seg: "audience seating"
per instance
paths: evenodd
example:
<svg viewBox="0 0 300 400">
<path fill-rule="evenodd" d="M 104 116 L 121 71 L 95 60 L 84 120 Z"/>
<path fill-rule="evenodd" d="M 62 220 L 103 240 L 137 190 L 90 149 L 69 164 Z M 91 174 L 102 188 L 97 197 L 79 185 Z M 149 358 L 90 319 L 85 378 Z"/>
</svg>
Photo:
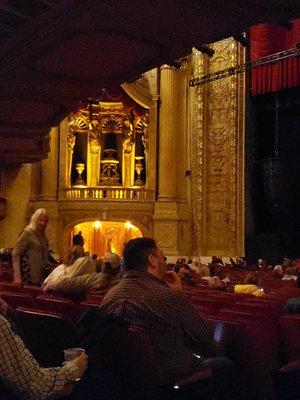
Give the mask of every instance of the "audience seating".
<svg viewBox="0 0 300 400">
<path fill-rule="evenodd" d="M 53 298 L 43 295 L 36 298 L 36 303 L 39 308 L 43 310 L 48 311 L 57 312 L 69 318 L 76 323 L 81 315 L 79 307 L 75 303 L 70 300 L 59 298 Z"/>
<path fill-rule="evenodd" d="M 201 307 L 203 306 L 209 309 L 211 314 L 216 314 L 220 307 L 220 303 L 218 299 L 209 299 L 206 297 L 194 297 L 194 296 L 190 298 L 191 303 L 193 304 L 196 309 L 198 305 L 199 306 Z"/>
<path fill-rule="evenodd" d="M 24 285 L 23 288 L 25 293 L 27 293 L 29 295 L 34 299 L 36 299 L 37 296 L 43 295 L 43 290 L 38 286 L 28 285 Z"/>
<path fill-rule="evenodd" d="M 257 324 L 251 323 L 229 321 L 218 316 L 209 317 L 209 321 L 214 325 L 215 331 L 215 336 L 223 355 L 233 361 L 236 366 L 238 380 L 237 381 L 238 389 L 242 394 L 241 398 L 244 400 L 269 400 L 274 399 L 274 391 L 272 379 L 272 372 L 275 370 L 273 349 L 269 345 L 268 336 L 263 327 Z"/>
<path fill-rule="evenodd" d="M 43 367 L 52 367 L 61 365 L 64 360 L 63 350 L 67 348 L 73 347 L 73 339 L 75 332 L 75 325 L 71 319 L 61 314 L 48 311 L 44 311 L 34 308 L 19 307 L 16 311 L 17 317 L 21 327 L 23 335 L 22 336 L 25 343 L 28 348 L 34 356 Z"/>
<path fill-rule="evenodd" d="M 284 362 L 300 360 L 300 315 L 287 315 L 279 318 L 278 325 L 280 348 L 280 353 L 282 357 Z"/>
<path fill-rule="evenodd" d="M 13 280 L 13 271 L 9 269 L 0 268 L 0 282 L 12 282 Z"/>
<path fill-rule="evenodd" d="M 245 312 L 250 312 L 254 314 L 256 313 L 268 316 L 268 317 L 274 321 L 278 320 L 278 313 L 277 309 L 272 309 L 270 305 L 263 305 L 244 301 L 242 302 L 237 302 L 232 305 L 228 306 L 225 307 L 232 310 L 237 310 Z"/>
<path fill-rule="evenodd" d="M 22 286 L 21 285 L 5 282 L 0 282 L 0 291 L 15 292 L 20 293 L 24 293 L 24 290 Z"/>
<path fill-rule="evenodd" d="M 34 300 L 28 295 L 23 293 L 6 292 L 2 291 L 0 294 L 0 297 L 14 310 L 21 306 L 35 308 L 36 304 Z"/>
</svg>

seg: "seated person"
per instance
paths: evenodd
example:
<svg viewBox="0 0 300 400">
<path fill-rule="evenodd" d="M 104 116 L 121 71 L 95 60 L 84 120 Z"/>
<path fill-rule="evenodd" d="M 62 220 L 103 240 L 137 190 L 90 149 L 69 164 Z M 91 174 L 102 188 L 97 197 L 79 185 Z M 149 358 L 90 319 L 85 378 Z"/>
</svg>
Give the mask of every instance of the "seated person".
<svg viewBox="0 0 300 400">
<path fill-rule="evenodd" d="M 265 295 L 264 291 L 257 286 L 257 274 L 253 273 L 248 273 L 245 279 L 245 284 L 241 284 L 235 285 L 234 289 L 235 293 L 243 293 L 250 294 L 255 296 L 260 297 Z"/>
<path fill-rule="evenodd" d="M 209 271 L 208 288 L 214 290 L 225 290 L 226 288 L 226 283 L 222 280 L 221 280 L 217 274 L 216 267 L 213 265 L 211 265 Z"/>
<path fill-rule="evenodd" d="M 121 271 L 121 259 L 117 254 L 111 253 L 107 253 L 104 258 L 102 268 L 102 272 L 100 273 L 95 272 L 94 266 L 90 257 L 88 256 L 80 257 L 72 264 L 68 268 L 64 263 L 61 267 L 64 269 L 65 273 L 51 280 L 47 280 L 43 286 L 44 291 L 54 290 L 67 295 L 79 297 L 84 295 L 89 291 L 97 291 L 107 289 L 112 285 L 117 284 L 120 278 L 119 274 Z"/>
<path fill-rule="evenodd" d="M 292 280 L 296 281 L 297 277 L 297 269 L 292 265 L 294 264 L 290 263 L 285 270 L 284 275 L 282 279 L 282 281 L 288 281 Z"/>
<path fill-rule="evenodd" d="M 211 265 L 209 269 L 209 276 L 205 276 L 201 278 L 204 279 L 208 281 L 208 288 L 214 290 L 225 290 L 227 285 L 226 282 L 225 282 L 219 278 L 216 271 L 216 267 L 215 265 Z"/>
<path fill-rule="evenodd" d="M 204 378 L 210 376 L 212 384 L 217 392 L 214 398 L 219 399 L 223 398 L 230 399 L 234 398 L 229 391 L 234 390 L 236 386 L 231 382 L 234 377 L 231 373 L 232 364 L 226 359 L 218 357 L 214 358 L 215 350 L 213 340 L 213 332 L 203 316 L 191 304 L 181 293 L 182 289 L 180 279 L 174 271 L 168 271 L 161 251 L 154 240 L 144 237 L 130 240 L 124 250 L 124 264 L 126 273 L 121 282 L 107 293 L 102 302 L 100 309 L 109 315 L 124 319 L 128 323 L 136 325 L 147 330 L 152 340 L 153 351 L 157 358 L 157 367 L 159 378 L 157 384 L 161 386 L 173 385 L 194 373 Z M 195 383 L 192 387 L 196 390 Z M 197 398 L 202 398 L 200 393 Z"/>
<path fill-rule="evenodd" d="M 93 284 L 91 288 L 94 290 L 106 289 L 111 286 L 118 284 L 121 278 L 121 258 L 117 254 L 113 253 L 107 253 L 104 257 L 102 267 L 102 271 L 101 275 Z"/>
<path fill-rule="evenodd" d="M 273 274 L 274 276 L 282 278 L 283 276 L 283 270 L 281 265 L 279 263 L 277 266 L 276 264 L 273 270 Z"/>
<path fill-rule="evenodd" d="M 58 290 L 58 285 L 60 285 L 62 281 L 66 281 L 72 278 L 95 272 L 95 267 L 91 257 L 85 254 L 84 249 L 81 245 L 75 245 L 70 247 L 67 251 L 62 264 L 55 268 L 49 276 L 45 280 L 42 287 L 45 292 L 52 290 Z"/>
<path fill-rule="evenodd" d="M 239 257 L 237 257 L 236 260 L 236 266 L 240 268 L 246 268 L 246 262 L 243 258 Z"/>
<path fill-rule="evenodd" d="M 9 322 L 3 314 L 6 308 L 6 304 L 0 299 L 0 335 L 1 339 L 0 354 L 0 377 L 1 383 L 18 397 L 25 399 L 37 400 L 51 398 L 49 397 L 69 394 L 72 390 L 71 384 L 82 376 L 87 367 L 87 356 L 83 354 L 71 361 L 65 363 L 62 367 L 50 368 L 42 368 L 26 348 L 22 340 L 13 330 Z"/>
<path fill-rule="evenodd" d="M 300 314 L 300 297 L 294 297 L 296 298 L 292 298 L 288 299 L 284 306 L 283 311 L 284 314 Z M 300 289 L 300 272 L 298 272 L 297 275 L 296 279 L 297 287 L 299 287 Z"/>
<path fill-rule="evenodd" d="M 188 265 L 182 265 L 179 269 L 178 273 L 177 274 L 180 278 L 183 284 L 185 284 L 189 286 L 197 286 L 197 282 L 192 279 L 191 270 Z"/>
</svg>

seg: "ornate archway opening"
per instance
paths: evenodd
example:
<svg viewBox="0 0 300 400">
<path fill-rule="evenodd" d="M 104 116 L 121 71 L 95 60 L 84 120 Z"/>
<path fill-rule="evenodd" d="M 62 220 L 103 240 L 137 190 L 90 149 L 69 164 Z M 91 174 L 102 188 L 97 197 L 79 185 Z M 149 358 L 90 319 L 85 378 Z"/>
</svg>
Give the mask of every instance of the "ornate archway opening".
<svg viewBox="0 0 300 400">
<path fill-rule="evenodd" d="M 129 221 L 124 222 L 106 221 L 97 221 L 84 222 L 76 225 L 71 232 L 71 239 L 75 235 L 81 232 L 85 242 L 84 246 L 86 251 L 89 251 L 91 255 L 96 253 L 101 258 L 108 252 L 112 252 L 122 256 L 124 246 L 129 240 L 143 236 L 140 229 Z"/>
</svg>

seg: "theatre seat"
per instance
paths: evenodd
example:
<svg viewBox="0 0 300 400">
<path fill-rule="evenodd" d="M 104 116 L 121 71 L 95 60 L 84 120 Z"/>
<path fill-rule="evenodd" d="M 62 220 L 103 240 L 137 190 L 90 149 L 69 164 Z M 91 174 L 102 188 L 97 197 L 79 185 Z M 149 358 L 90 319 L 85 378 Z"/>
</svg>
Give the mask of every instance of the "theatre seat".
<svg viewBox="0 0 300 400">
<path fill-rule="evenodd" d="M 238 391 L 242 393 L 242 400 L 269 400 L 274 399 L 274 391 L 272 379 L 272 373 L 275 368 L 270 365 L 270 358 L 267 338 L 268 334 L 263 327 L 250 322 L 234 321 L 229 321 L 218 316 L 209 317 L 209 321 L 213 324 L 215 332 L 215 338 L 219 345 L 221 353 L 233 361 L 236 367 L 237 375 L 237 381 Z"/>
<path fill-rule="evenodd" d="M 4 292 L 0 292 L 0 297 L 14 310 L 18 309 L 17 308 L 22 306 L 35 308 L 36 304 L 34 300 L 28 295 L 23 293 L 17 293 L 2 291 Z"/>
<path fill-rule="evenodd" d="M 199 297 L 194 297 L 194 296 L 190 298 L 191 303 L 196 309 L 198 306 L 203 307 L 203 306 L 209 309 L 210 310 L 210 314 L 216 314 L 221 306 L 219 299 L 208 298 L 206 297 L 203 298 Z"/>
<path fill-rule="evenodd" d="M 48 311 L 57 312 L 71 319 L 75 323 L 77 322 L 80 316 L 80 310 L 78 306 L 73 302 L 71 300 L 59 298 L 53 298 L 46 296 L 41 295 L 36 298 L 36 303 L 39 308 L 43 310 Z"/>
<path fill-rule="evenodd" d="M 48 311 L 42 311 L 38 309 L 19 307 L 16 311 L 17 317 L 23 333 L 23 339 L 27 347 L 34 356 L 43 367 L 52 367 L 61 365 L 64 360 L 63 351 L 65 349 L 73 346 L 73 339 L 75 332 L 75 325 L 72 320 L 66 317 L 61 314 Z"/>
<path fill-rule="evenodd" d="M 24 293 L 24 290 L 22 286 L 21 285 L 5 282 L 0 282 L 0 291 L 15 292 L 20 293 Z"/>
<path fill-rule="evenodd" d="M 280 346 L 280 351 L 284 362 L 294 361 L 296 360 L 300 360 L 300 315 L 287 315 L 281 317 L 278 322 L 278 326 Z"/>
<path fill-rule="evenodd" d="M 43 295 L 43 290 L 38 286 L 28 285 L 24 285 L 23 288 L 24 292 L 31 296 L 34 299 L 36 299 L 37 296 L 39 296 Z"/>
<path fill-rule="evenodd" d="M 13 271 L 8 269 L 0 268 L 0 282 L 8 282 L 8 283 L 13 281 Z"/>
</svg>

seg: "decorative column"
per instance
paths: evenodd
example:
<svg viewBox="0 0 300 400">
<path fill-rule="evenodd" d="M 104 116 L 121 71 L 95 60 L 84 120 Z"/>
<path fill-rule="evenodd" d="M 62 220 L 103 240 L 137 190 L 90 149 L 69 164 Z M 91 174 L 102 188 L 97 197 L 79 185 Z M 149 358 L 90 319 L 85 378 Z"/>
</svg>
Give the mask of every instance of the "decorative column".
<svg viewBox="0 0 300 400">
<path fill-rule="evenodd" d="M 160 95 L 160 116 L 159 120 L 160 124 L 159 143 L 159 183 L 158 200 L 171 201 L 176 198 L 177 190 L 176 179 L 177 181 L 177 134 L 178 124 L 177 117 L 178 109 L 177 105 L 178 99 L 178 71 L 173 67 L 166 65 L 161 66 Z"/>
<path fill-rule="evenodd" d="M 75 142 L 75 136 L 69 137 L 69 123 L 67 117 L 60 123 L 59 130 L 59 140 L 60 144 L 59 159 L 59 189 L 63 189 L 67 188 L 71 186 L 71 176 L 72 156 L 71 156 Z"/>
<path fill-rule="evenodd" d="M 134 177 L 134 138 L 133 127 L 132 123 L 129 119 L 125 119 L 124 121 L 122 135 L 123 133 L 122 156 L 123 163 L 122 167 L 123 171 L 122 176 L 122 182 L 123 186 L 128 188 L 133 185 Z"/>
<path fill-rule="evenodd" d="M 157 137 L 158 115 L 158 108 L 159 94 L 152 94 L 152 98 L 151 107 L 149 110 L 149 120 L 148 133 L 149 137 L 148 142 L 148 146 L 146 160 L 146 181 L 145 186 L 150 189 L 156 188 L 157 156 Z"/>
<path fill-rule="evenodd" d="M 159 126 L 159 138 L 158 191 L 158 200 L 155 205 L 154 214 L 154 236 L 160 246 L 166 254 L 178 254 L 178 212 L 176 199 L 177 193 L 177 168 L 178 112 L 178 70 L 167 65 L 162 65 L 160 72 L 160 103 Z"/>
<path fill-rule="evenodd" d="M 98 120 L 93 120 L 88 128 L 90 129 L 89 136 L 89 151 L 90 159 L 88 162 L 88 185 L 95 188 L 98 184 L 100 175 L 100 167 L 101 133 L 99 125 Z"/>
</svg>

